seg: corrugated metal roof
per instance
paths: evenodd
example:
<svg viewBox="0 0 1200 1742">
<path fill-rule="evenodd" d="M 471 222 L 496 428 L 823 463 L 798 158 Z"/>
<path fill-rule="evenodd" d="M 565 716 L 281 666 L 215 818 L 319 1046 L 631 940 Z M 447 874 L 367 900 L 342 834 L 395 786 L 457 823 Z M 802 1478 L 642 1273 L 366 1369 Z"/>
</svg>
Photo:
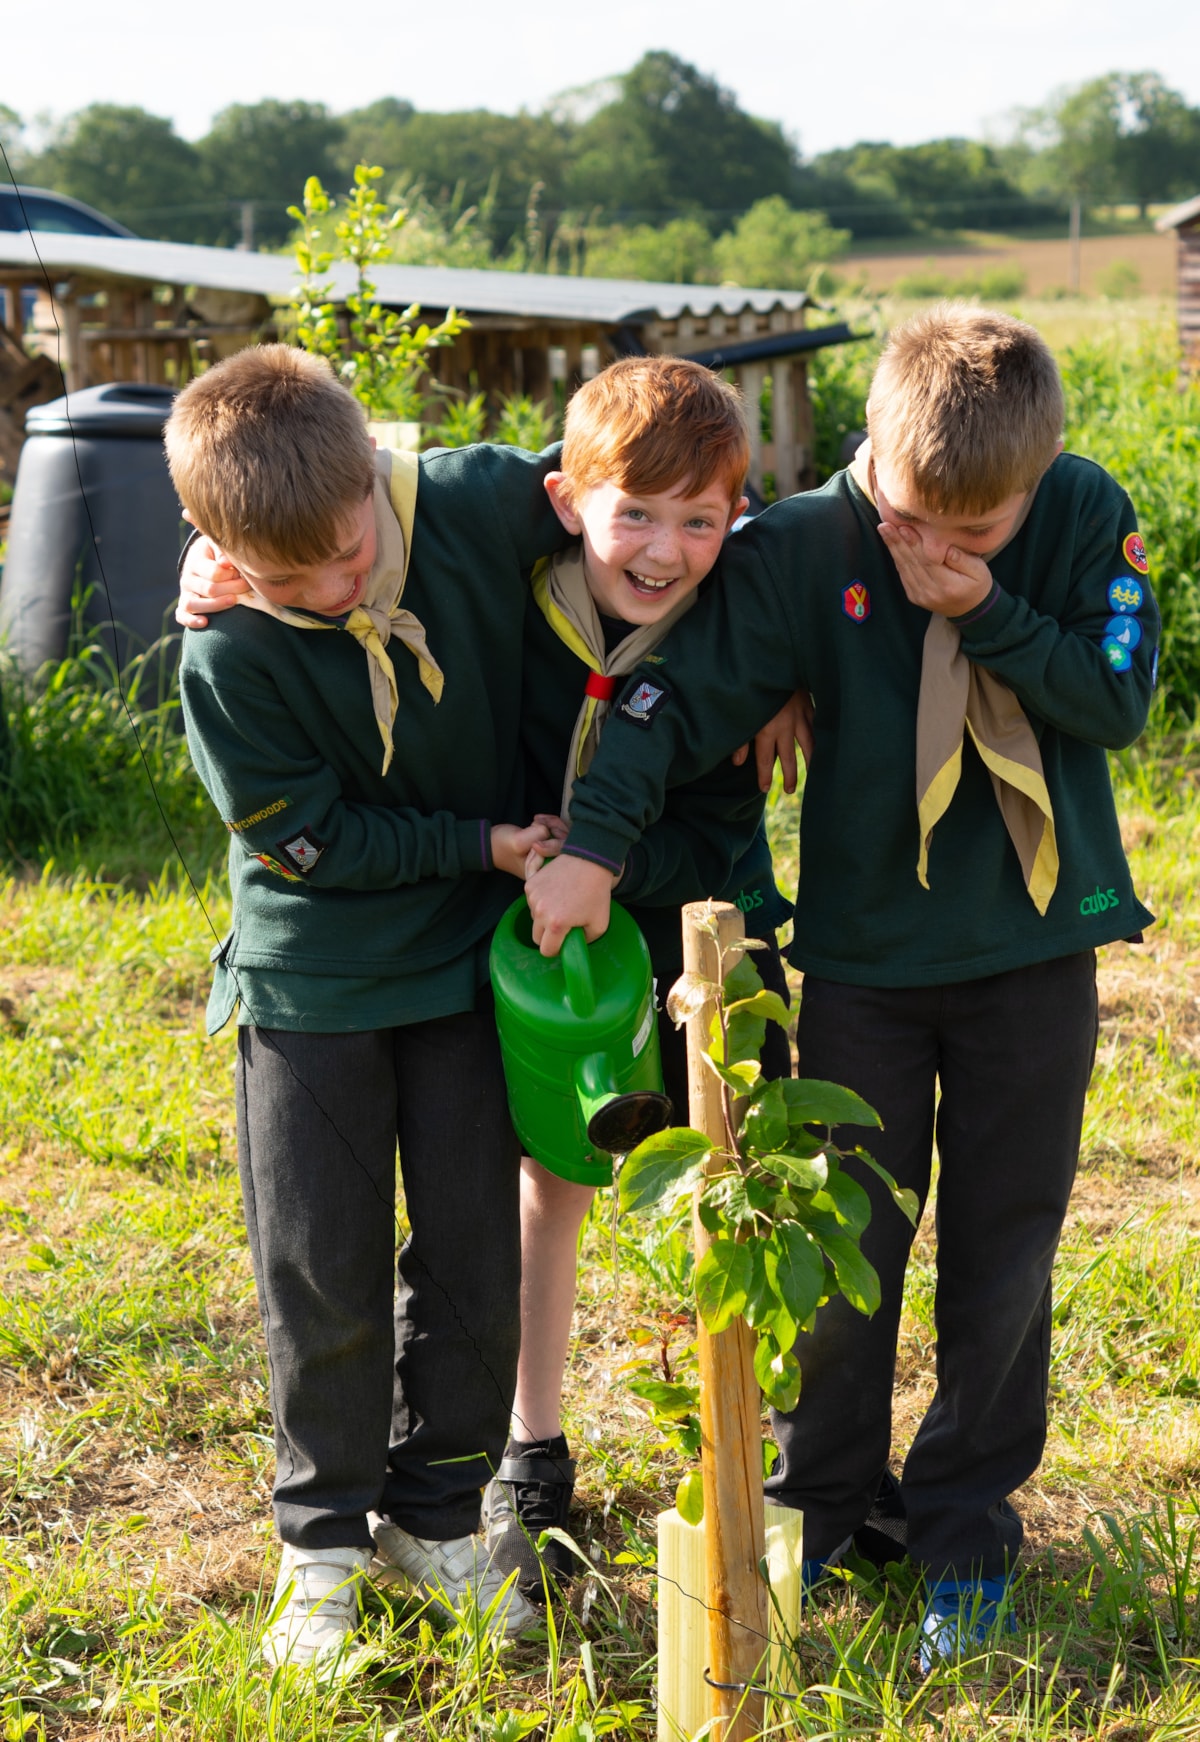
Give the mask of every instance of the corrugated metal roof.
<svg viewBox="0 0 1200 1742">
<path fill-rule="evenodd" d="M 1176 206 L 1159 217 L 1155 222 L 1155 228 L 1160 232 L 1165 232 L 1179 227 L 1200 215 L 1200 194 Z"/>
<path fill-rule="evenodd" d="M 377 293 L 384 304 L 402 307 L 414 302 L 435 310 L 453 306 L 468 314 L 493 314 L 616 324 L 650 318 L 675 319 L 686 313 L 702 318 L 719 311 L 728 316 L 803 308 L 810 300 L 803 291 L 701 286 L 420 266 L 381 266 L 376 271 Z M 52 276 L 75 270 L 92 275 L 287 298 L 295 284 L 295 266 L 289 257 L 147 240 L 44 233 L 0 232 L 0 266 L 44 266 Z M 353 269 L 342 267 L 330 274 L 336 293 L 344 296 L 354 285 Z"/>
</svg>

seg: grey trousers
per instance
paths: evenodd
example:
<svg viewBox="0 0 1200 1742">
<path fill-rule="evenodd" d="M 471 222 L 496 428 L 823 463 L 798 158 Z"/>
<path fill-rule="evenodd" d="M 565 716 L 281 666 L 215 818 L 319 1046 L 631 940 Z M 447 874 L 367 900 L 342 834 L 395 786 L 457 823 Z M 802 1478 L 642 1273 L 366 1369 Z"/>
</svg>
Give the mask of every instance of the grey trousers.
<svg viewBox="0 0 1200 1742">
<path fill-rule="evenodd" d="M 519 1147 L 512 1131 L 490 1001 L 484 1010 L 386 1030 L 328 1035 L 241 1028 L 237 1069 L 238 1143 L 245 1215 L 267 1347 L 276 1448 L 275 1517 L 281 1539 L 298 1547 L 371 1546 L 365 1514 L 374 1509 L 420 1537 L 445 1539 L 470 1533 L 478 1525 L 481 1489 L 500 1460 L 506 1443 L 519 1345 Z M 411 1234 L 396 1260 L 396 1143 Z"/>
<path fill-rule="evenodd" d="M 910 1555 L 934 1577 L 996 1577 L 1016 1559 L 1023 1527 L 1007 1496 L 1037 1469 L 1046 1438 L 1052 1267 L 1075 1173 L 1085 1098 L 1098 1035 L 1094 955 L 1091 951 L 975 981 L 928 988 L 861 988 L 805 977 L 798 1029 L 799 1074 L 851 1086 L 882 1115 L 883 1131 L 844 1128 L 838 1138 L 846 1147 L 860 1143 L 925 1204 L 935 1129 L 940 1167 L 937 1197 L 936 1392 L 905 1462 L 901 1480 Z M 872 1199 L 872 1216 L 861 1246 L 881 1277 L 882 1305 L 870 1321 L 836 1298 L 818 1312 L 814 1331 L 797 1339 L 803 1386 L 797 1409 L 774 1420 L 780 1456 L 765 1489 L 778 1502 L 804 1508 L 805 1557 L 826 1558 L 865 1520 L 889 1457 L 895 1359 L 905 1271 L 913 1230 L 874 1176 L 850 1163 Z"/>
</svg>

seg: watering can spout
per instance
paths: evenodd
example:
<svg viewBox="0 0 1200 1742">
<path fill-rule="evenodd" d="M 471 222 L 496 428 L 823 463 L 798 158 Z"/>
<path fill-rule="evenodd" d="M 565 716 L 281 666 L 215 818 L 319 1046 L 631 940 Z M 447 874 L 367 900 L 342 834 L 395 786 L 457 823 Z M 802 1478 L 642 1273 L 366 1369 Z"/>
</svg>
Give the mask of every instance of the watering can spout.
<svg viewBox="0 0 1200 1742">
<path fill-rule="evenodd" d="M 589 1142 L 612 1155 L 625 1155 L 648 1137 L 666 1128 L 673 1118 L 673 1104 L 665 1093 L 647 1089 L 638 1089 L 621 1093 L 616 1088 L 614 1063 L 605 1053 L 594 1053 L 578 1059 L 575 1068 L 575 1088 Z"/>
</svg>

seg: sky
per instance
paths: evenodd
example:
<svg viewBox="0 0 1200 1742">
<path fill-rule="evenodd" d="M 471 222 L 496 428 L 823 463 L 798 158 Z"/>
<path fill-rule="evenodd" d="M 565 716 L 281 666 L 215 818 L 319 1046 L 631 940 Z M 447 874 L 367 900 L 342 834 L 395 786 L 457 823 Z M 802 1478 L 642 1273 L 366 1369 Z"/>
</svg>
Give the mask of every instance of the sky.
<svg viewBox="0 0 1200 1742">
<path fill-rule="evenodd" d="M 327 0 L 296 0 L 268 10 L 237 0 L 205 0 L 204 7 L 148 8 L 143 0 L 55 0 L 51 48 L 43 10 L 34 4 L 5 6 L 0 99 L 26 118 L 45 113 L 60 116 L 96 100 L 137 105 L 172 119 L 184 137 L 200 137 L 220 107 L 271 97 L 320 101 L 337 113 L 390 94 L 426 109 L 540 110 L 562 91 L 628 70 L 648 49 L 667 49 L 715 77 L 753 114 L 781 122 L 807 156 L 866 138 L 904 144 L 945 136 L 988 137 L 1003 133 L 1014 109 L 1039 105 L 1057 88 L 1112 71 L 1157 71 L 1192 104 L 1200 105 L 1200 33 L 1194 0 L 855 0 L 840 5 L 784 0 L 742 12 L 719 0 L 609 0 L 585 7 L 566 0 L 453 0 L 443 7 L 330 8 Z"/>
</svg>

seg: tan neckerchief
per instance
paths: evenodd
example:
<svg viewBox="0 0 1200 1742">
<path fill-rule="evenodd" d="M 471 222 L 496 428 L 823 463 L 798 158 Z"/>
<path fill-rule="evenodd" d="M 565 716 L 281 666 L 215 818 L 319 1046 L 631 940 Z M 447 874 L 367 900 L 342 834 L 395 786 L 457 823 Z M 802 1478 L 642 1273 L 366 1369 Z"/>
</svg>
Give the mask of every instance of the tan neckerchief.
<svg viewBox="0 0 1200 1742">
<path fill-rule="evenodd" d="M 617 679 L 631 672 L 643 657 L 661 641 L 676 621 L 695 603 L 697 589 L 690 590 L 660 621 L 632 628 L 612 652 L 607 654 L 600 618 L 586 580 L 582 546 L 540 560 L 533 569 L 533 597 L 555 634 L 588 668 L 596 681 L 589 678 L 571 739 L 561 801 L 561 815 L 568 819 L 570 798 L 575 779 L 585 774 L 596 749 Z"/>
<path fill-rule="evenodd" d="M 1057 884 L 1059 861 L 1052 807 L 1036 736 L 1014 692 L 993 674 L 964 656 L 957 627 L 945 617 L 932 613 L 924 638 L 916 731 L 916 789 L 920 843 L 916 875 L 923 887 L 928 888 L 928 855 L 934 829 L 948 808 L 961 776 L 964 732 L 968 732 L 990 775 L 1001 817 L 1018 855 L 1026 888 L 1038 912 L 1044 916 Z M 869 442 L 862 443 L 849 469 L 856 484 L 875 508 L 874 468 Z M 1032 506 L 1035 485 L 1008 539 L 992 556 L 1015 538 Z"/>
<path fill-rule="evenodd" d="M 375 558 L 362 599 L 343 622 L 278 606 L 252 592 L 242 595 L 239 602 L 305 631 L 346 629 L 362 645 L 367 656 L 373 708 L 384 748 L 382 772 L 387 773 L 394 754 L 393 729 L 399 702 L 395 671 L 386 647 L 393 637 L 403 642 L 417 659 L 421 682 L 437 704 L 444 689 L 444 675 L 428 647 L 423 626 L 412 612 L 400 607 L 410 558 L 419 473 L 417 453 L 376 449 L 373 507 L 377 545 Z"/>
</svg>

